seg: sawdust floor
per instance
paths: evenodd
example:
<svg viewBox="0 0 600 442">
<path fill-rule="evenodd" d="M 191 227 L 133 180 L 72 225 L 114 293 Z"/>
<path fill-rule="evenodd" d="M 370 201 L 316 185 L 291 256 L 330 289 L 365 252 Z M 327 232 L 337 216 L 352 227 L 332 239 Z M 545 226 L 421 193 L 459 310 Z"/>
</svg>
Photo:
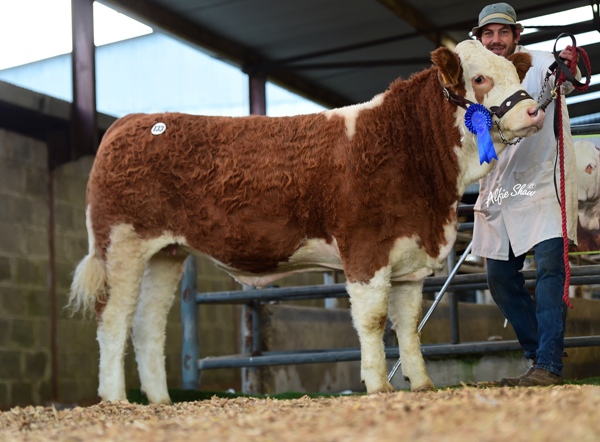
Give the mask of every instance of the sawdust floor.
<svg viewBox="0 0 600 442">
<path fill-rule="evenodd" d="M 122 402 L 106 403 L 57 411 L 54 407 L 17 407 L 0 414 L 0 441 L 127 441 L 255 441 L 300 442 L 323 441 L 529 441 L 600 441 L 600 387 L 588 385 L 565 385 L 545 388 L 485 388 L 465 387 L 422 393 L 398 392 L 390 394 L 285 400 L 246 398 L 224 399 L 215 397 L 210 400 L 178 403 L 170 406 L 160 405 L 147 406 Z"/>
</svg>

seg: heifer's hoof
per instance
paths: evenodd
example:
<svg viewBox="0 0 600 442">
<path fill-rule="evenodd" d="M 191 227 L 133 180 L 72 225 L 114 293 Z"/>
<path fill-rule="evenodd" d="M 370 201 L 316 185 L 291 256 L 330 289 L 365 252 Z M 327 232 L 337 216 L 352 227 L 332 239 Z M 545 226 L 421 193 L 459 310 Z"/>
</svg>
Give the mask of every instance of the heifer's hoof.
<svg viewBox="0 0 600 442">
<path fill-rule="evenodd" d="M 435 387 L 431 381 L 431 380 L 427 378 L 427 381 L 422 383 L 421 385 L 416 385 L 416 381 L 415 383 L 411 382 L 410 378 L 408 376 L 404 376 L 404 381 L 409 383 L 411 386 L 411 391 L 413 392 L 430 391 L 434 391 Z"/>
<path fill-rule="evenodd" d="M 113 394 L 103 393 L 99 392 L 98 395 L 100 398 L 102 402 L 116 402 L 127 401 L 127 398 L 125 393 L 117 394 Z"/>
<path fill-rule="evenodd" d="M 149 403 L 152 404 L 168 405 L 172 405 L 172 402 L 168 396 L 167 398 L 163 398 L 154 400 L 150 400 L 152 399 L 148 398 Z"/>
<path fill-rule="evenodd" d="M 159 392 L 155 391 L 149 394 L 143 389 L 141 389 L 142 394 L 145 395 L 149 403 L 151 404 L 172 405 L 172 402 L 168 393 L 166 387 L 163 391 Z"/>
<path fill-rule="evenodd" d="M 385 383 L 385 384 L 377 388 L 367 388 L 367 392 L 368 394 L 387 393 L 391 393 L 395 391 L 394 387 L 388 382 Z"/>
<path fill-rule="evenodd" d="M 418 392 L 435 391 L 435 385 L 434 387 L 433 383 L 430 382 L 421 386 L 415 387 L 413 388 L 411 385 L 411 391 L 414 392 Z"/>
</svg>

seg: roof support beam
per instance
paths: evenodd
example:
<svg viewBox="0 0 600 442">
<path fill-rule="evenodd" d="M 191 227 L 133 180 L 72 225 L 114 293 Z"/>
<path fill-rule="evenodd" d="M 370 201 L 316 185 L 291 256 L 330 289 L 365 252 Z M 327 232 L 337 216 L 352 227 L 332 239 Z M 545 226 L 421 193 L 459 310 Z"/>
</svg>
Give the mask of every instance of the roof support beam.
<svg viewBox="0 0 600 442">
<path fill-rule="evenodd" d="M 93 25 L 93 0 L 71 0 L 72 10 L 72 37 L 73 41 L 72 60 L 72 72 L 73 94 L 72 114 L 71 118 L 72 126 L 71 158 L 75 159 L 85 155 L 94 154 L 98 146 L 96 107 L 95 51 Z"/>
<path fill-rule="evenodd" d="M 417 30 L 435 29 L 437 27 L 422 14 L 409 4 L 403 0 L 376 0 L 385 6 L 403 20 L 407 22 Z M 427 38 L 436 44 L 436 46 L 444 46 L 452 48 L 458 43 L 455 40 L 442 32 L 436 33 L 428 33 L 424 34 Z"/>
</svg>

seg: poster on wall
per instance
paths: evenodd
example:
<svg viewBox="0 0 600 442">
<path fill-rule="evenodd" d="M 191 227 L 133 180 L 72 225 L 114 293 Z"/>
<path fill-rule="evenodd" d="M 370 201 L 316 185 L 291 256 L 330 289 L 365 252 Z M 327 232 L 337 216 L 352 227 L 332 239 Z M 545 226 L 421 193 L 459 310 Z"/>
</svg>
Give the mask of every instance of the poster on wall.
<svg viewBox="0 0 600 442">
<path fill-rule="evenodd" d="M 580 135 L 573 137 L 577 164 L 578 184 L 578 246 L 573 250 L 579 252 L 595 252 L 600 253 L 600 134 Z"/>
</svg>

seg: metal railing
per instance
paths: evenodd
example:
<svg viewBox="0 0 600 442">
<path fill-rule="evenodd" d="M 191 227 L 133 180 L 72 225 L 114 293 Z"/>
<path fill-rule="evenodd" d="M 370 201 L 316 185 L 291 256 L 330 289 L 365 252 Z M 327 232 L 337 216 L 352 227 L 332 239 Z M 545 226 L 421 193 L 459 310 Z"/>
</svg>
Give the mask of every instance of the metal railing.
<svg viewBox="0 0 600 442">
<path fill-rule="evenodd" d="M 301 364 L 360 360 L 360 349 L 337 349 L 304 351 L 261 352 L 260 341 L 258 318 L 258 309 L 261 303 L 276 301 L 286 301 L 331 298 L 348 298 L 344 284 L 336 284 L 264 289 L 260 290 L 246 290 L 200 293 L 196 291 L 197 270 L 195 257 L 191 256 L 186 262 L 181 292 L 181 308 L 183 341 L 182 350 L 182 373 L 184 389 L 198 389 L 200 370 L 223 368 L 254 368 L 263 366 Z M 197 339 L 197 307 L 204 304 L 244 304 L 246 311 L 244 315 L 247 338 L 243 344 L 242 354 L 216 357 L 199 358 L 199 347 Z M 441 355 L 473 354 L 517 350 L 521 348 L 517 341 L 486 341 L 469 343 L 422 345 L 424 356 Z M 424 292 L 439 292 L 445 285 L 448 290 L 474 290 L 487 289 L 487 277 L 485 273 L 456 275 L 449 284 L 446 276 L 435 276 L 424 278 Z M 600 284 L 600 266 L 574 266 L 571 270 L 571 285 Z M 565 347 L 580 347 L 600 345 L 600 336 L 565 338 Z M 523 271 L 527 287 L 535 285 L 535 270 Z M 399 359 L 398 348 L 386 348 L 386 359 Z M 253 385 L 253 380 L 249 378 L 248 383 Z"/>
</svg>

